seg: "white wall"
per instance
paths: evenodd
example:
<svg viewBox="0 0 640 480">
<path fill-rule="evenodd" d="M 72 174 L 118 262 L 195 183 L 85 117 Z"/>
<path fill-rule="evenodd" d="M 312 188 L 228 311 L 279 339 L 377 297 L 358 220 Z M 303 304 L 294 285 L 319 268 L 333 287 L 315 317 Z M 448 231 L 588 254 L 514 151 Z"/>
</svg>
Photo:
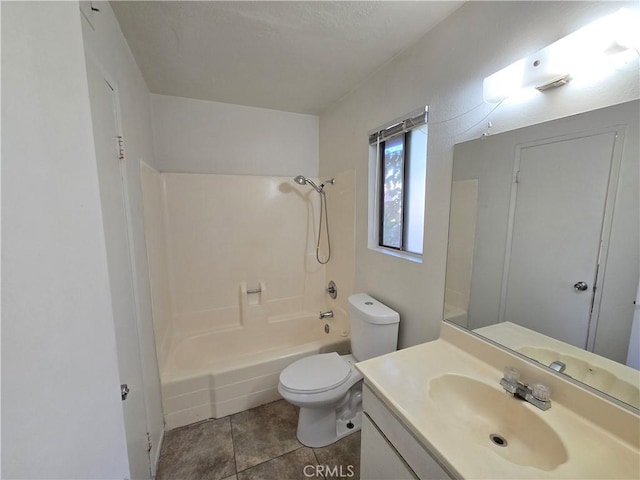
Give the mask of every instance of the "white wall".
<svg viewBox="0 0 640 480">
<path fill-rule="evenodd" d="M 523 104 L 504 103 L 485 119 L 495 106 L 482 103 L 482 79 L 522 57 L 533 53 L 592 20 L 618 9 L 622 4 L 610 2 L 468 2 L 425 36 L 415 45 L 396 58 L 320 118 L 320 175 L 351 168 L 356 169 L 356 265 L 355 290 L 366 291 L 401 312 L 400 345 L 407 346 L 438 337 L 443 307 L 453 144 L 479 136 L 487 129 L 486 120 L 492 120 L 494 131 L 503 131 L 638 98 L 638 80 L 633 75 L 610 77 L 600 82 L 587 85 L 570 82 L 567 86 L 536 97 Z M 367 250 L 367 197 L 368 131 L 426 104 L 430 105 L 424 262 L 418 264 Z"/>
<path fill-rule="evenodd" d="M 2 478 L 124 478 L 129 475 L 106 256 L 79 9 L 77 2 L 15 2 L 2 4 L 2 223 Z"/>
<path fill-rule="evenodd" d="M 478 211 L 478 179 L 454 180 L 452 184 L 449 235 L 449 243 L 447 255 L 447 270 L 445 290 L 445 304 L 454 306 L 468 312 L 468 305 L 470 293 L 473 267 L 474 244 Z"/>
<path fill-rule="evenodd" d="M 311 177 L 318 176 L 318 116 L 300 114 L 200 100 L 158 95 L 151 95 L 154 138 L 156 158 L 153 166 L 163 172 L 234 174 L 244 175 L 295 176 L 299 174 Z"/>
<path fill-rule="evenodd" d="M 355 259 L 355 187 L 356 181 L 354 169 L 330 174 L 335 177 L 335 184 L 325 186 L 328 213 L 331 248 L 331 259 L 326 265 L 326 283 L 332 280 L 336 283 L 338 295 L 334 301 L 326 294 L 325 298 L 330 308 L 338 307 L 348 312 L 348 296 L 354 293 Z"/>
<path fill-rule="evenodd" d="M 143 196 L 145 236 L 146 241 L 153 314 L 153 321 L 159 370 L 162 371 L 168 353 L 173 332 L 172 323 L 172 311 L 166 238 L 167 232 L 164 203 L 164 182 L 161 174 L 144 162 L 141 162 L 141 176 Z"/>
<path fill-rule="evenodd" d="M 147 412 L 147 421 L 153 447 L 151 453 L 152 463 L 157 458 L 163 427 L 159 372 L 157 362 L 154 336 L 148 262 L 145 242 L 140 167 L 140 160 L 153 163 L 153 147 L 150 114 L 150 98 L 147 86 L 125 40 L 118 23 L 108 2 L 92 2 L 100 10 L 92 15 L 91 26 L 83 17 L 82 26 L 84 46 L 88 62 L 93 62 L 101 68 L 118 93 L 120 106 L 120 117 L 125 147 L 128 204 L 131 222 L 129 226 L 134 254 L 133 273 L 137 313 L 139 319 L 138 332 L 140 340 L 142 368 L 145 386 L 145 400 Z"/>
<path fill-rule="evenodd" d="M 315 237 L 319 197 L 310 187 L 295 184 L 290 177 L 281 177 L 163 173 L 161 177 L 163 201 L 158 205 L 144 203 L 149 209 L 149 217 L 158 217 L 156 210 L 164 205 L 165 243 L 173 320 L 172 330 L 178 335 L 242 325 L 249 321 L 305 312 L 318 312 L 323 306 L 324 267 L 315 261 Z M 264 281 L 264 292 L 249 299 L 263 306 L 253 309 L 251 319 L 241 315 L 242 296 L 240 292 L 240 284 L 245 281 L 248 289 L 259 288 L 259 281 Z M 148 250 L 155 253 L 152 271 L 162 272 L 161 259 L 156 245 Z M 162 289 L 163 275 L 154 275 L 154 280 L 161 280 L 153 287 Z M 150 239 L 158 233 L 158 228 L 149 233 Z"/>
</svg>

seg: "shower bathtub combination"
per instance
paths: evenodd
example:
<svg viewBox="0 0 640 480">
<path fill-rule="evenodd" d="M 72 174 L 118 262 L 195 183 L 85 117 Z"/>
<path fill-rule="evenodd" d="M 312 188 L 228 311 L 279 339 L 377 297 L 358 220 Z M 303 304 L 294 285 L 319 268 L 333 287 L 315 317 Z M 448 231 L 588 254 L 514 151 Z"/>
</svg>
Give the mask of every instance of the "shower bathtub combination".
<svg viewBox="0 0 640 480">
<path fill-rule="evenodd" d="M 305 176 L 283 177 L 181 173 L 161 173 L 141 161 L 146 241 L 157 352 L 166 429 L 171 429 L 211 418 L 219 418 L 279 399 L 278 388 L 279 374 L 288 365 L 305 356 L 328 352 L 349 353 L 349 326 L 344 301 L 348 292 L 341 291 L 338 301 L 330 293 L 325 265 L 332 258 L 329 226 L 338 239 L 338 257 L 343 263 L 352 257 L 355 179 L 353 171 L 337 175 L 337 179 L 313 180 Z M 332 274 L 340 286 L 352 284 L 343 270 L 334 268 Z M 333 310 L 333 318 L 318 318 L 321 311 Z M 330 225 L 328 211 L 332 201 L 332 221 Z"/>
</svg>

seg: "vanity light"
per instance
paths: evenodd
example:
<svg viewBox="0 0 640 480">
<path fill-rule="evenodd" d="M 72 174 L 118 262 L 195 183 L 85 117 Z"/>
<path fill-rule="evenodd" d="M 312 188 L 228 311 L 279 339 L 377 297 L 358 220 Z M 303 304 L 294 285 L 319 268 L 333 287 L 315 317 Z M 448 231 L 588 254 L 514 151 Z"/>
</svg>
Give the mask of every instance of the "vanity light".
<svg viewBox="0 0 640 480">
<path fill-rule="evenodd" d="M 535 89 L 542 91 L 564 85 L 572 79 L 600 76 L 635 60 L 639 54 L 640 44 L 640 19 L 637 11 L 622 9 L 617 12 L 599 19 L 537 52 L 512 64 L 484 79 L 483 94 L 486 103 L 498 103 L 525 90 Z"/>
</svg>

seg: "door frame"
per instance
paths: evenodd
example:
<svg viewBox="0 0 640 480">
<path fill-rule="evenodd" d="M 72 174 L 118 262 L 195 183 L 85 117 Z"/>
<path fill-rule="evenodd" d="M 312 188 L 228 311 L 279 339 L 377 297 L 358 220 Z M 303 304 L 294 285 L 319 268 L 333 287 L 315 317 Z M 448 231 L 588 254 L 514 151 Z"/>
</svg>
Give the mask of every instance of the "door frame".
<svg viewBox="0 0 640 480">
<path fill-rule="evenodd" d="M 615 133 L 608 178 L 605 200 L 603 220 L 601 228 L 599 252 L 596 259 L 596 274 L 593 280 L 591 310 L 587 325 L 587 341 L 584 348 L 588 351 L 593 351 L 594 347 L 606 268 L 616 198 L 620 174 L 620 170 L 626 129 L 626 125 L 614 125 L 609 127 L 578 132 L 521 143 L 515 146 L 510 199 L 507 227 L 507 234 L 501 290 L 498 322 L 505 322 L 508 283 L 513 243 L 513 230 L 515 223 L 515 218 L 521 157 L 523 149 L 537 146 L 583 138 L 609 133 Z"/>
</svg>

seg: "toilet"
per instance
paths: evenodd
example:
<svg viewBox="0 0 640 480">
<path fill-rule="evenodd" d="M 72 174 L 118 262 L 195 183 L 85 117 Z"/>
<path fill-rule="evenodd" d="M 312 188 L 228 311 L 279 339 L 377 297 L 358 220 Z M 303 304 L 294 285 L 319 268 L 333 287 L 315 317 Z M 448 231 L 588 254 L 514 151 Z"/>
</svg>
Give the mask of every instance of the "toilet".
<svg viewBox="0 0 640 480">
<path fill-rule="evenodd" d="M 397 347 L 399 314 L 368 295 L 360 293 L 351 295 L 348 300 L 349 315 L 351 330 L 351 346 L 352 354 L 341 356 L 334 352 L 314 355 L 298 360 L 284 369 L 280 374 L 278 389 L 281 396 L 290 403 L 300 408 L 297 430 L 298 440 L 304 445 L 315 448 L 326 446 L 353 432 L 360 430 L 362 411 L 362 376 L 353 365 L 358 362 L 395 351 Z"/>
</svg>

